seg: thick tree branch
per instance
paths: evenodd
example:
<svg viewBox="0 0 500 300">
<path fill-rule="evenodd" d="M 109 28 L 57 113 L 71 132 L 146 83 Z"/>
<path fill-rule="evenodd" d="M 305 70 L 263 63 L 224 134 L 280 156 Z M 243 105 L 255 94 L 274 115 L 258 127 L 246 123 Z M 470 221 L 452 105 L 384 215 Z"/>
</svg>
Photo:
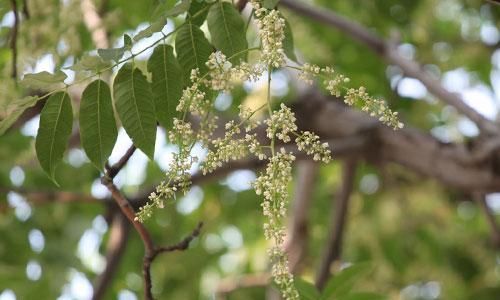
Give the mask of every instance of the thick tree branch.
<svg viewBox="0 0 500 300">
<path fill-rule="evenodd" d="M 477 124 L 479 128 L 488 133 L 496 135 L 500 134 L 500 128 L 493 122 L 485 118 L 471 107 L 464 103 L 458 95 L 447 90 L 434 78 L 421 68 L 418 63 L 407 59 L 401 56 L 391 44 L 373 32 L 363 27 L 359 24 L 333 12 L 323 9 L 316 8 L 310 5 L 294 0 L 280 0 L 280 5 L 289 9 L 297 13 L 311 18 L 317 21 L 339 30 L 349 35 L 363 44 L 390 63 L 399 66 L 407 76 L 419 79 L 427 88 L 432 93 L 446 103 L 454 107 L 461 113 Z"/>
<path fill-rule="evenodd" d="M 91 300 L 99 300 L 104 299 L 105 294 L 109 287 L 117 270 L 124 253 L 128 239 L 130 228 L 129 224 L 122 213 L 116 211 L 113 215 L 111 223 L 107 246 L 106 261 L 106 268 L 97 278 L 94 284 L 94 293 Z"/>
<path fill-rule="evenodd" d="M 332 217 L 328 240 L 326 245 L 325 252 L 320 264 L 316 278 L 316 285 L 319 290 L 323 289 L 330 275 L 330 269 L 332 262 L 340 258 L 343 238 L 348 211 L 348 203 L 353 189 L 356 167 L 356 158 L 349 158 L 344 161 L 342 168 L 342 176 L 341 187 L 335 201 L 335 208 L 332 207 Z"/>
<path fill-rule="evenodd" d="M 292 273 L 296 273 L 307 248 L 308 238 L 308 216 L 313 197 L 314 185 L 317 176 L 318 168 L 318 163 L 311 160 L 305 160 L 297 162 L 297 171 L 295 188 L 292 205 L 292 210 L 290 214 L 290 220 L 288 238 L 286 249 L 289 259 L 289 266 Z"/>
<path fill-rule="evenodd" d="M 492 154 L 488 159 L 488 163 L 472 163 L 471 155 L 483 146 L 484 142 L 479 142 L 467 148 L 460 144 L 444 143 L 429 135 L 409 127 L 395 131 L 363 113 L 347 107 L 332 97 L 328 97 L 315 90 L 311 89 L 296 102 L 295 109 L 299 126 L 303 130 L 310 130 L 317 133 L 326 140 L 360 134 L 370 137 L 370 144 L 362 156 L 368 160 L 378 163 L 395 163 L 401 165 L 418 174 L 436 179 L 446 186 L 452 188 L 467 192 L 480 191 L 485 193 L 489 192 L 500 191 L 500 174 L 495 166 L 499 164 L 498 158 Z M 332 145 L 333 153 L 335 157 L 335 145 Z"/>
</svg>

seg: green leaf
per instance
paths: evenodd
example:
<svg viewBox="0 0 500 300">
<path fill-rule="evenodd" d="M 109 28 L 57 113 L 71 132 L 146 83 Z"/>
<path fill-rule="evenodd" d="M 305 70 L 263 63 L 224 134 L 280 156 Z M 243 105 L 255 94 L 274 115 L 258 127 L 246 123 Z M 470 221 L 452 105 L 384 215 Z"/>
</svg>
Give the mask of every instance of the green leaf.
<svg viewBox="0 0 500 300">
<path fill-rule="evenodd" d="M 191 22 L 193 24 L 197 26 L 201 26 L 204 22 L 207 16 L 209 10 L 206 8 L 212 4 L 205 1 L 195 0 L 191 2 L 186 19 L 187 22 Z M 192 16 L 197 15 L 194 17 Z"/>
<path fill-rule="evenodd" d="M 324 290 L 323 295 L 321 299 L 326 300 L 344 296 L 348 294 L 352 289 L 357 280 L 361 279 L 361 278 L 372 270 L 372 267 L 370 263 L 359 263 L 342 270 L 340 273 L 333 275 L 331 279 L 327 283 Z"/>
<path fill-rule="evenodd" d="M 112 151 L 117 138 L 117 131 L 112 104 L 110 88 L 103 80 L 95 80 L 86 87 L 82 94 L 79 118 L 80 126 L 80 133 L 82 146 L 92 163 L 102 172 L 104 165 Z"/>
<path fill-rule="evenodd" d="M 181 0 L 181 2 L 169 9 L 167 8 L 171 5 L 170 1 L 165 1 L 164 3 L 160 3 L 155 9 L 152 15 L 152 19 L 156 19 L 160 17 L 160 16 L 171 17 L 175 17 L 189 10 L 190 4 L 190 0 Z"/>
<path fill-rule="evenodd" d="M 28 96 L 23 98 L 14 100 L 8 104 L 5 109 L 5 112 L 0 114 L 1 119 L 0 122 L 0 135 L 4 134 L 7 129 L 18 119 L 25 110 L 35 105 L 40 98 L 32 96 Z"/>
<path fill-rule="evenodd" d="M 35 144 L 36 152 L 38 160 L 43 169 L 56 184 L 55 177 L 55 169 L 57 165 L 62 159 L 72 131 L 73 115 L 70 96 L 65 92 L 57 92 L 48 99 L 40 115 L 40 123 Z"/>
<path fill-rule="evenodd" d="M 155 110 L 158 121 L 166 128 L 171 128 L 172 120 L 176 113 L 176 108 L 182 93 L 183 84 L 182 77 L 182 71 L 173 53 L 173 47 L 166 45 L 159 45 L 154 50 L 148 62 L 148 70 L 152 75 L 152 90 L 154 97 Z"/>
<path fill-rule="evenodd" d="M 320 298 L 320 294 L 319 292 L 313 284 L 303 280 L 300 278 L 294 278 L 295 286 L 297 289 L 302 300 L 316 300 Z"/>
<path fill-rule="evenodd" d="M 119 47 L 121 48 L 117 48 L 99 49 L 97 51 L 99 56 L 105 61 L 113 61 L 118 62 L 121 58 L 127 49 L 124 47 Z"/>
<path fill-rule="evenodd" d="M 190 75 L 192 69 L 198 68 L 202 76 L 207 72 L 207 68 L 205 64 L 212 51 L 212 47 L 204 35 L 200 28 L 191 24 L 185 24 L 178 32 L 175 41 L 175 46 L 178 57 L 178 61 L 184 72 L 185 82 L 189 82 Z"/>
<path fill-rule="evenodd" d="M 277 5 L 279 1 L 280 0 L 263 0 L 262 3 L 264 8 L 269 9 L 274 9 Z"/>
<path fill-rule="evenodd" d="M 29 74 L 25 74 L 21 84 L 26 87 L 34 89 L 45 89 L 43 90 L 54 88 L 57 86 L 61 86 L 67 77 L 65 73 L 61 71 L 52 74 L 48 72 L 44 71 L 37 73 Z"/>
<path fill-rule="evenodd" d="M 290 26 L 289 22 L 285 19 L 285 25 L 284 32 L 285 36 L 283 42 L 283 49 L 287 57 L 292 60 L 296 62 L 297 62 L 297 58 L 295 54 L 293 33 Z"/>
<path fill-rule="evenodd" d="M 150 36 L 157 32 L 160 32 L 164 27 L 167 23 L 167 18 L 163 16 L 162 15 L 159 19 L 154 22 L 149 26 L 141 31 L 136 35 L 133 37 L 134 41 L 137 41 L 143 38 L 149 37 Z"/>
<path fill-rule="evenodd" d="M 209 29 L 214 46 L 228 57 L 232 57 L 230 62 L 237 63 L 241 60 L 246 60 L 247 54 L 246 50 L 248 46 L 245 33 L 245 23 L 234 6 L 227 2 L 219 1 L 210 8 L 207 19 Z"/>
<path fill-rule="evenodd" d="M 72 66 L 68 68 L 74 71 L 95 71 L 97 72 L 107 68 L 109 68 L 110 64 L 103 61 L 100 57 L 96 56 L 85 55 L 76 63 Z"/>
<path fill-rule="evenodd" d="M 113 86 L 113 94 L 115 102 L 115 106 L 124 128 L 127 133 L 131 138 L 136 146 L 152 159 L 154 154 L 155 141 L 156 135 L 156 123 L 153 98 L 149 82 L 139 69 L 133 69 L 130 64 L 125 64 L 119 71 L 115 78 Z"/>
</svg>

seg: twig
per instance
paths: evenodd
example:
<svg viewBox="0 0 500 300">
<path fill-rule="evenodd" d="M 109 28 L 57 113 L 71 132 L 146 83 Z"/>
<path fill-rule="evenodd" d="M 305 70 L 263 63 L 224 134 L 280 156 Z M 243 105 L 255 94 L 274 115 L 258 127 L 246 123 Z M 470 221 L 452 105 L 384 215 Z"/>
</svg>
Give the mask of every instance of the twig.
<svg viewBox="0 0 500 300">
<path fill-rule="evenodd" d="M 11 5 L 14 16 L 14 24 L 12 28 L 11 41 L 10 45 L 12 53 L 12 66 L 11 77 L 15 80 L 17 77 L 17 41 L 19 26 L 19 15 L 18 11 L 17 2 L 16 0 L 11 0 Z"/>
<path fill-rule="evenodd" d="M 316 278 L 316 285 L 319 290 L 322 290 L 330 275 L 330 267 L 332 262 L 340 258 L 343 237 L 348 209 L 348 202 L 353 189 L 356 167 L 356 162 L 355 158 L 349 158 L 344 161 L 342 169 L 342 184 L 335 203 L 335 210 L 332 211 L 333 219 L 331 222 L 329 237 L 326 247 L 324 256 L 321 262 Z"/>
<path fill-rule="evenodd" d="M 132 224 L 138 233 L 144 245 L 145 251 L 145 258 L 151 256 L 154 252 L 154 246 L 153 242 L 149 233 L 143 224 L 136 220 L 135 213 L 133 208 L 125 197 L 121 193 L 113 182 L 113 179 L 106 173 L 101 179 L 101 183 L 106 186 L 111 193 L 113 198 L 116 202 L 120 208 L 122 212 Z M 143 274 L 145 282 L 144 292 L 145 296 L 145 299 L 149 300 L 153 299 L 151 288 L 151 278 L 149 264 L 146 269 L 146 265 L 144 262 L 143 270 Z"/>
<path fill-rule="evenodd" d="M 201 229 L 203 225 L 203 222 L 200 222 L 194 230 L 180 242 L 176 244 L 168 246 L 164 246 L 155 248 L 155 256 L 161 253 L 167 252 L 178 251 L 182 251 L 187 249 L 192 240 L 198 236 L 200 235 Z"/>
<path fill-rule="evenodd" d="M 478 203 L 483 211 L 487 221 L 491 229 L 492 241 L 493 246 L 496 248 L 500 248 L 500 228 L 497 223 L 494 215 L 491 210 L 488 206 L 486 201 L 485 196 L 483 193 L 475 192 L 473 195 L 474 200 Z"/>
<path fill-rule="evenodd" d="M 415 62 L 402 57 L 391 44 L 376 34 L 370 31 L 359 24 L 333 12 L 323 9 L 316 8 L 312 6 L 298 1 L 290 0 L 281 0 L 279 4 L 295 12 L 308 17 L 337 29 L 349 35 L 363 44 L 380 56 L 391 63 L 400 67 L 407 76 L 416 78 L 422 82 L 429 91 L 448 104 L 454 107 L 460 112 L 477 124 L 479 128 L 490 134 L 496 135 L 500 134 L 500 128 L 493 122 L 485 118 L 471 107 L 464 103 L 458 95 L 447 90 L 434 78 L 426 72 Z"/>
<path fill-rule="evenodd" d="M 136 148 L 134 145 L 131 145 L 126 152 L 120 159 L 119 161 L 112 166 L 107 165 L 107 174 L 110 178 L 114 178 L 117 174 L 124 166 L 135 152 Z"/>
<path fill-rule="evenodd" d="M 105 293 L 110 285 L 118 267 L 125 250 L 130 227 L 128 222 L 125 218 L 123 214 L 115 210 L 115 213 L 113 214 L 107 247 L 106 262 L 106 268 L 97 278 L 94 284 L 94 293 L 91 300 L 97 300 L 104 299 Z"/>
<path fill-rule="evenodd" d="M 288 237 L 286 248 L 289 259 L 289 266 L 292 273 L 296 273 L 298 269 L 299 264 L 304 256 L 306 250 L 308 239 L 308 220 L 309 210 L 313 197 L 314 184 L 316 179 L 319 164 L 311 160 L 304 160 L 297 163 L 297 172 L 292 211 L 290 217 L 290 221 Z"/>
<path fill-rule="evenodd" d="M 199 235 L 202 223 L 199 223 L 197 227 L 191 234 L 178 244 L 166 247 L 155 247 L 150 234 L 146 227 L 136 219 L 134 209 L 128 200 L 121 193 L 113 182 L 114 177 L 125 165 L 133 154 L 136 148 L 132 145 L 120 159 L 119 161 L 112 166 L 106 163 L 106 173 L 101 178 L 101 183 L 106 186 L 111 193 L 113 198 L 120 208 L 122 212 L 132 224 L 138 233 L 144 245 L 145 253 L 143 260 L 144 294 L 146 300 L 150 300 L 154 299 L 152 293 L 151 264 L 158 254 L 165 252 L 180 250 L 184 250 L 188 248 L 189 244 L 195 237 Z"/>
</svg>

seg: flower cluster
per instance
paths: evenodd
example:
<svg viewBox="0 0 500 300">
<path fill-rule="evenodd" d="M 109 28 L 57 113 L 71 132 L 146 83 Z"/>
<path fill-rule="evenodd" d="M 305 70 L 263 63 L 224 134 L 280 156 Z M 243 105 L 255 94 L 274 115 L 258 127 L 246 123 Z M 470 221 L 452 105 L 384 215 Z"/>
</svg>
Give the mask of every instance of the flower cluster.
<svg viewBox="0 0 500 300">
<path fill-rule="evenodd" d="M 303 151 L 309 155 L 313 155 L 313 161 L 321 161 L 325 163 L 330 162 L 331 158 L 331 152 L 328 143 L 321 143 L 319 137 L 315 134 L 308 131 L 303 131 L 295 140 L 299 151 Z"/>
<path fill-rule="evenodd" d="M 345 103 L 349 105 L 354 105 L 358 102 L 361 102 L 361 109 L 369 114 L 373 117 L 378 117 L 381 122 L 395 129 L 399 129 L 403 127 L 403 123 L 399 121 L 398 116 L 398 112 L 394 112 L 388 108 L 386 102 L 382 100 L 371 97 L 366 91 L 364 87 L 361 87 L 357 89 L 350 88 L 347 92 L 344 98 Z"/>
<path fill-rule="evenodd" d="M 224 134 L 214 138 L 214 132 L 217 127 L 217 116 L 213 115 L 213 96 L 221 92 L 230 93 L 237 82 L 258 80 L 267 69 L 269 83 L 271 70 L 285 65 L 285 58 L 283 46 L 285 22 L 278 10 L 263 8 L 260 0 L 250 0 L 254 7 L 259 38 L 261 42 L 261 53 L 260 60 L 252 64 L 241 62 L 236 66 L 222 53 L 218 51 L 211 54 L 206 64 L 209 72 L 200 75 L 198 69 L 191 70 L 191 85 L 184 89 L 176 109 L 182 114 L 182 118 L 173 120 L 173 128 L 168 134 L 169 141 L 178 145 L 178 152 L 173 154 L 173 159 L 166 173 L 166 178 L 149 197 L 149 201 L 137 214 L 136 220 L 142 221 L 151 216 L 154 207 L 164 207 L 164 199 L 174 199 L 178 192 L 185 193 L 191 184 L 190 169 L 199 159 L 190 153 L 195 143 L 200 142 L 207 151 L 207 155 L 200 164 L 200 171 L 204 174 L 210 173 L 229 161 L 241 159 L 252 154 L 260 160 L 267 160 L 266 168 L 253 183 L 256 194 L 263 196 L 262 208 L 265 219 L 263 236 L 273 244 L 268 253 L 272 264 L 272 275 L 285 300 L 300 299 L 288 266 L 288 259 L 284 247 L 286 231 L 284 226 L 286 219 L 289 194 L 288 186 L 292 178 L 292 166 L 296 156 L 281 147 L 278 152 L 276 142 L 288 143 L 294 141 L 298 150 L 312 156 L 313 160 L 328 163 L 331 159 L 331 152 L 328 144 L 321 142 L 319 136 L 309 131 L 298 132 L 295 115 L 285 104 L 280 104 L 279 109 L 272 111 L 270 85 L 268 83 L 267 104 L 269 115 L 265 120 L 255 120 L 254 114 L 264 106 L 253 110 L 240 105 L 239 120 L 229 120 L 224 127 Z M 392 112 L 383 101 L 370 97 L 363 87 L 356 89 L 347 89 L 348 78 L 329 67 L 322 68 L 316 65 L 304 64 L 300 69 L 299 79 L 309 84 L 313 84 L 315 78 L 320 78 L 327 91 L 340 98 L 342 90 L 346 91 L 344 99 L 348 105 L 360 105 L 363 110 L 374 116 L 378 116 L 381 121 L 395 128 L 401 128 L 403 124 L 398 121 L 397 112 Z M 256 130 L 259 125 L 265 125 L 266 136 L 259 139 Z M 197 127 L 190 123 L 189 115 L 198 121 Z"/>
<path fill-rule="evenodd" d="M 285 105 L 281 102 L 280 110 L 274 112 L 269 119 L 265 120 L 265 124 L 267 124 L 266 133 L 268 138 L 272 139 L 276 134 L 276 137 L 286 143 L 291 141 L 289 134 L 296 131 L 297 127 L 295 124 L 296 118 L 292 111 Z"/>
<path fill-rule="evenodd" d="M 350 106 L 359 105 L 361 106 L 362 111 L 369 113 L 373 117 L 378 117 L 381 122 L 395 129 L 399 129 L 403 127 L 403 123 L 399 121 L 397 112 L 393 112 L 387 105 L 385 101 L 374 98 L 367 93 L 365 88 L 361 87 L 357 89 L 349 88 L 345 86 L 350 80 L 349 78 L 341 74 L 337 74 L 331 67 L 327 67 L 321 68 L 318 66 L 306 63 L 300 68 L 299 78 L 306 83 L 312 85 L 315 77 L 321 78 L 326 89 L 330 94 L 339 97 L 342 95 L 342 90 L 346 90 L 346 93 L 344 97 L 344 102 Z"/>
<path fill-rule="evenodd" d="M 261 6 L 258 0 L 252 0 L 251 2 L 255 10 L 256 22 L 259 30 L 258 34 L 261 41 L 262 55 L 261 59 L 265 65 L 278 68 L 285 64 L 285 56 L 283 48 L 283 41 L 285 37 L 285 21 L 281 16 L 278 10 L 269 10 Z"/>
<path fill-rule="evenodd" d="M 285 236 L 285 230 L 283 225 L 287 210 L 288 200 L 288 185 L 292 178 L 291 172 L 292 168 L 292 164 L 295 158 L 291 153 L 287 153 L 283 147 L 279 152 L 274 155 L 270 158 L 266 168 L 255 181 L 253 185 L 255 190 L 258 195 L 263 195 L 264 199 L 262 205 L 263 209 L 263 213 L 267 220 L 264 226 L 264 232 L 266 239 L 273 241 L 274 245 L 268 252 L 270 257 L 273 262 L 272 273 L 275 282 L 279 287 L 284 299 L 299 299 L 297 291 L 294 287 L 293 282 L 293 277 L 290 272 L 288 266 L 288 259 L 283 247 Z"/>
<path fill-rule="evenodd" d="M 264 66 L 260 63 L 252 65 L 242 61 L 239 65 L 233 67 L 233 65 L 222 52 L 216 51 L 210 55 L 206 65 L 209 69 L 207 76 L 209 78 L 202 80 L 205 86 L 215 91 L 222 91 L 228 93 L 232 90 L 235 82 L 248 80 L 255 81 L 261 76 L 264 71 Z"/>
<path fill-rule="evenodd" d="M 183 93 L 180 99 L 176 110 L 181 112 L 184 111 L 188 111 L 194 115 L 200 116 L 205 114 L 207 110 L 210 106 L 210 101 L 205 98 L 205 92 L 201 91 L 202 85 L 202 81 L 199 77 L 199 73 L 198 69 L 193 69 L 191 72 L 190 78 L 192 82 L 191 86 L 183 90 Z"/>
</svg>

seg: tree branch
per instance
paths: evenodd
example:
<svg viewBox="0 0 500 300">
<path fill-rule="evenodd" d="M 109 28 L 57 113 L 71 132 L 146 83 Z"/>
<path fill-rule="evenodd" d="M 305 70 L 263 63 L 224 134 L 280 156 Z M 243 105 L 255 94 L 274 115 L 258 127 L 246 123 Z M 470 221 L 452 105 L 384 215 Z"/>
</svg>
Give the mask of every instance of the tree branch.
<svg viewBox="0 0 500 300">
<path fill-rule="evenodd" d="M 318 170 L 318 163 L 311 160 L 304 160 L 297 163 L 297 172 L 292 211 L 290 215 L 290 220 L 288 238 L 286 245 L 286 249 L 289 259 L 289 266 L 292 273 L 296 273 L 298 271 L 298 267 L 305 253 L 308 241 L 308 218 L 309 210 L 313 197 L 314 185 Z"/>
<path fill-rule="evenodd" d="M 112 166 L 107 165 L 106 170 L 107 168 L 107 174 L 110 178 L 114 178 L 118 173 L 125 165 L 134 153 L 136 149 L 135 145 L 131 145 L 123 156 L 121 157 L 119 161 Z"/>
<path fill-rule="evenodd" d="M 500 134 L 500 128 L 493 122 L 485 118 L 471 107 L 464 103 L 458 95 L 447 90 L 434 78 L 421 68 L 418 63 L 403 57 L 399 54 L 391 44 L 376 34 L 370 31 L 359 24 L 333 12 L 324 9 L 320 9 L 304 3 L 293 0 L 281 0 L 279 4 L 299 14 L 312 18 L 317 21 L 339 30 L 349 35 L 363 44 L 390 63 L 394 64 L 400 67 L 407 76 L 416 78 L 422 82 L 430 92 L 448 104 L 454 107 L 461 113 L 477 124 L 479 128 L 488 133 L 495 135 Z"/>
<path fill-rule="evenodd" d="M 23 5 L 22 10 L 23 16 L 27 19 L 31 18 L 30 17 L 30 16 L 27 0 L 24 0 L 22 1 Z"/>
<path fill-rule="evenodd" d="M 122 213 L 116 211 L 113 214 L 109 236 L 107 245 L 106 262 L 106 268 L 97 278 L 94 284 L 94 293 L 91 300 L 99 300 L 104 299 L 105 294 L 115 275 L 125 250 L 130 227 L 128 222 Z"/>
<path fill-rule="evenodd" d="M 190 235 L 186 236 L 183 240 L 176 244 L 168 246 L 164 246 L 155 248 L 155 256 L 162 253 L 166 252 L 181 251 L 186 250 L 193 239 L 199 236 L 201 229 L 203 225 L 203 222 L 199 222 L 197 226 L 191 233 Z"/>
<path fill-rule="evenodd" d="M 335 209 L 332 209 L 332 217 L 329 238 L 326 246 L 325 253 L 321 262 L 319 268 L 316 278 L 316 285 L 319 290 L 323 289 L 330 275 L 330 267 L 333 261 L 340 259 L 343 236 L 345 229 L 348 210 L 348 202 L 353 189 L 356 167 L 356 160 L 353 158 L 349 158 L 344 161 L 342 169 L 342 178 L 341 187 L 335 201 Z"/>
<path fill-rule="evenodd" d="M 484 194 L 478 192 L 474 192 L 473 195 L 474 200 L 478 203 L 482 210 L 491 229 L 492 241 L 493 246 L 498 249 L 499 247 L 500 249 L 500 228 L 497 223 L 495 217 L 495 216 L 491 210 L 488 206 Z"/>
<path fill-rule="evenodd" d="M 16 0 L 11 0 L 11 5 L 14 16 L 14 24 L 12 28 L 11 35 L 11 40 L 10 44 L 12 55 L 12 64 L 11 77 L 14 79 L 18 78 L 17 77 L 17 42 L 19 26 L 19 15 L 18 11 L 17 2 Z"/>
</svg>

